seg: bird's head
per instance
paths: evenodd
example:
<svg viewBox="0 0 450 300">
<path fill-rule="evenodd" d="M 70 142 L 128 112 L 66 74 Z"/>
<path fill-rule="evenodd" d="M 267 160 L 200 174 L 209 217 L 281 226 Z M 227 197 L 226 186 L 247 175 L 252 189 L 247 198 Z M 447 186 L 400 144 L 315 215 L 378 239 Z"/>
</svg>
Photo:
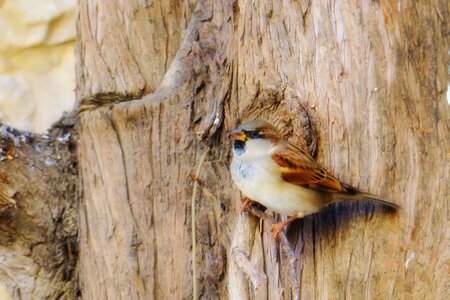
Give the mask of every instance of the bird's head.
<svg viewBox="0 0 450 300">
<path fill-rule="evenodd" d="M 270 152 L 282 139 L 275 127 L 264 120 L 256 119 L 251 121 L 244 123 L 236 129 L 230 132 L 229 136 L 233 141 L 233 150 L 235 155 L 253 157 L 271 154 Z"/>
</svg>

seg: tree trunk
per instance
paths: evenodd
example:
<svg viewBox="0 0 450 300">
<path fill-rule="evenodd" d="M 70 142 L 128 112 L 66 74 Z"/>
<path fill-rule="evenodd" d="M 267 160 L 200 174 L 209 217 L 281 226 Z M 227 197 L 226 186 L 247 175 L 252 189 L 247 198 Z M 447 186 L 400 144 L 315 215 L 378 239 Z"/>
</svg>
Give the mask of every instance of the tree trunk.
<svg viewBox="0 0 450 300">
<path fill-rule="evenodd" d="M 47 134 L 42 136 L 15 130 L 1 122 L 0 130 L 0 299 L 75 299 L 77 291 L 75 271 L 77 255 L 77 242 L 76 244 L 78 205 L 76 190 L 76 165 L 70 151 L 74 146 L 70 139 L 71 125 L 60 123 Z"/>
<path fill-rule="evenodd" d="M 445 99 L 447 81 L 448 13 L 446 2 L 388 1 L 192 1 L 97 1 L 79 0 L 77 64 L 78 160 L 80 189 L 78 255 L 79 292 L 82 299 L 186 299 L 190 298 L 271 299 L 448 299 L 445 264 L 449 258 L 447 207 L 450 173 L 449 107 Z M 339 178 L 361 189 L 384 197 L 403 207 L 397 214 L 386 214 L 380 207 L 367 203 L 341 203 L 294 223 L 278 244 L 270 235 L 271 211 L 261 223 L 255 216 L 239 212 L 242 196 L 232 183 L 228 169 L 231 151 L 226 132 L 244 121 L 257 117 L 264 118 L 277 126 L 288 139 L 306 149 Z"/>
<path fill-rule="evenodd" d="M 283 298 L 326 299 L 361 298 L 388 299 L 411 298 L 443 299 L 449 293 L 445 288 L 445 262 L 449 257 L 448 244 L 443 239 L 448 233 L 446 203 L 448 199 L 449 160 L 448 107 L 445 101 L 447 48 L 446 29 L 447 12 L 445 0 L 430 4 L 411 2 L 365 1 L 361 3 L 317 1 L 199 1 L 192 13 L 190 3 L 156 1 L 151 4 L 80 1 L 77 93 L 81 107 L 79 152 L 82 199 L 79 264 L 82 295 L 85 299 L 212 298 Z M 305 147 L 341 179 L 367 191 L 387 198 L 404 208 L 396 215 L 385 214 L 378 208 L 365 203 L 335 205 L 292 226 L 288 233 L 290 247 L 281 247 L 269 236 L 266 221 L 259 227 L 255 218 L 237 213 L 241 197 L 231 182 L 229 173 L 230 147 L 224 133 L 241 122 L 254 117 L 262 117 L 277 125 L 293 141 Z M 191 197 L 196 201 L 196 241 L 192 240 Z M 199 184 L 190 179 L 206 150 L 208 156 L 199 170 Z M 194 284 L 191 257 L 195 242 L 195 276 L 198 287 Z M 241 268 L 247 271 L 253 287 L 242 272 Z"/>
</svg>

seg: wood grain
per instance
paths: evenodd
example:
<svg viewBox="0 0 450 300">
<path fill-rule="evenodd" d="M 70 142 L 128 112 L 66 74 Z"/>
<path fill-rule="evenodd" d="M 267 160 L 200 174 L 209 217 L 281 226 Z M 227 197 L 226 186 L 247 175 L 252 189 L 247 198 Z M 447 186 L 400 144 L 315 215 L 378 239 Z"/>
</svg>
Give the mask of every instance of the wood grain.
<svg viewBox="0 0 450 300">
<path fill-rule="evenodd" d="M 292 225 L 288 234 L 296 254 L 302 251 L 301 299 L 449 299 L 446 281 L 449 252 L 448 202 L 450 165 L 449 110 L 445 97 L 447 83 L 448 17 L 446 2 L 386 1 L 199 1 L 189 20 L 170 28 L 186 28 L 185 34 L 167 35 L 167 27 L 147 24 L 149 19 L 158 24 L 169 23 L 189 15 L 188 8 L 163 6 L 158 10 L 134 1 L 118 3 L 82 1 L 80 5 L 77 96 L 81 103 L 79 153 L 82 196 L 79 269 L 82 295 L 86 299 L 190 298 L 192 294 L 189 211 L 193 182 L 189 179 L 200 153 L 209 147 L 210 153 L 200 178 L 206 183 L 198 200 L 199 291 L 202 298 L 226 298 L 231 243 L 240 205 L 239 193 L 231 183 L 228 168 L 230 153 L 225 132 L 244 120 L 259 116 L 275 124 L 292 142 L 304 147 L 340 179 L 365 191 L 388 198 L 404 208 L 396 215 L 384 214 L 381 208 L 365 203 L 338 204 Z M 257 232 L 250 258 L 267 276 L 268 299 L 293 298 L 285 256 L 268 232 L 264 222 Z M 157 36 L 170 51 L 157 50 Z M 144 9 L 146 15 L 139 18 L 130 13 Z"/>
</svg>

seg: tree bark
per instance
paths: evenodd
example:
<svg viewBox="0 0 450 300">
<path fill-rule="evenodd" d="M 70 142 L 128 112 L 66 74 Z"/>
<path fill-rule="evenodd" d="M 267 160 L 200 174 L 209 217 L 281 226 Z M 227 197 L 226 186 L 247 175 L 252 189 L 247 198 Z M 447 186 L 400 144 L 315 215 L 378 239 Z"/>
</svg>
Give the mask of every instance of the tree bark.
<svg viewBox="0 0 450 300">
<path fill-rule="evenodd" d="M 79 153 L 82 196 L 79 269 L 82 295 L 86 299 L 109 299 L 190 298 L 230 298 L 377 299 L 447 299 L 445 262 L 449 257 L 448 244 L 444 238 L 448 233 L 446 204 L 449 190 L 449 112 L 445 97 L 448 40 L 446 34 L 448 14 L 444 0 L 430 3 L 374 1 L 352 2 L 308 1 L 199 1 L 192 13 L 190 2 L 156 1 L 147 6 L 134 2 L 93 1 L 81 0 L 80 5 L 78 63 L 78 99 L 81 107 Z M 239 214 L 240 195 L 231 182 L 228 170 L 231 149 L 224 133 L 242 121 L 261 116 L 281 129 L 287 138 L 307 149 L 340 178 L 364 190 L 387 198 L 403 207 L 398 214 L 385 214 L 380 208 L 367 203 L 338 204 L 296 223 L 287 231 L 291 248 L 285 251 L 268 235 L 268 222 L 257 223 Z M 194 183 L 200 186 L 196 204 L 196 227 L 190 227 L 191 200 Z M 193 242 L 198 246 L 195 261 L 198 290 L 194 290 L 191 260 Z M 209 152 L 197 179 L 190 179 L 204 150 Z M 160 37 L 165 50 L 159 49 L 155 37 Z M 191 239 L 192 229 L 197 232 L 196 242 Z M 249 278 L 240 270 L 247 270 Z"/>
<path fill-rule="evenodd" d="M 199 246 L 196 261 L 200 297 L 208 299 L 233 295 L 237 286 L 243 299 L 265 294 L 269 299 L 294 297 L 297 293 L 292 274 L 300 280 L 300 297 L 306 299 L 376 298 L 445 298 L 445 262 L 449 256 L 447 244 L 442 239 L 447 234 L 445 202 L 448 197 L 448 109 L 445 98 L 447 40 L 445 36 L 446 7 L 443 0 L 430 4 L 403 2 L 393 5 L 388 2 L 363 1 L 359 6 L 346 2 L 301 2 L 200 1 L 193 14 L 171 66 L 145 61 L 135 47 L 140 44 L 140 36 L 154 36 L 180 27 L 167 27 L 187 12 L 185 5 L 170 4 L 158 12 L 159 2 L 147 7 L 128 2 L 114 12 L 109 1 L 89 6 L 87 1 L 81 1 L 78 73 L 78 95 L 83 107 L 94 107 L 80 114 L 80 158 L 83 198 L 80 238 L 80 274 L 83 296 L 88 299 L 111 298 L 190 298 L 194 294 L 190 259 L 193 242 Z M 233 228 L 246 221 L 237 221 L 240 196 L 231 183 L 228 171 L 229 147 L 223 134 L 244 119 L 264 117 L 282 129 L 287 137 L 309 149 L 313 155 L 318 150 L 318 159 L 342 179 L 367 191 L 386 197 L 404 207 L 398 215 L 387 215 L 369 204 L 342 204 L 331 207 L 292 226 L 289 232 L 294 254 L 304 256 L 293 266 L 267 233 L 266 226 L 237 229 L 238 235 L 233 237 Z M 197 199 L 197 241 L 191 241 L 189 215 L 193 182 L 189 178 L 203 150 L 210 153 L 200 176 L 202 191 Z M 253 294 L 248 283 L 235 267 L 231 247 L 233 240 L 245 239 L 233 245 L 247 245 L 238 254 L 243 260 L 242 269 L 252 265 L 267 281 Z M 122 101 L 140 96 L 139 91 L 156 91 L 139 100 L 106 106 L 101 95 L 108 95 L 107 100 Z M 179 44 L 165 37 L 166 50 L 160 58 L 167 62 Z M 153 28 L 141 26 L 142 20 L 127 13 L 139 8 L 152 22 Z M 161 83 L 147 79 L 142 70 L 157 71 L 159 78 L 166 71 Z M 108 62 L 116 66 L 95 78 L 100 62 Z M 121 36 L 94 31 L 94 28 L 110 28 Z M 128 56 L 143 63 L 137 72 Z M 108 81 L 98 89 L 91 89 L 105 77 Z M 303 255 L 297 246 L 304 244 Z M 132 28 L 141 28 L 137 35 Z M 99 53 L 88 49 L 102 49 Z"/>
<path fill-rule="evenodd" d="M 445 99 L 447 77 L 448 17 L 446 2 L 391 1 L 208 1 L 97 1 L 79 0 L 77 64 L 78 162 L 80 190 L 78 252 L 79 295 L 83 299 L 183 299 L 187 298 L 278 299 L 446 299 L 450 297 L 446 284 L 446 263 L 450 257 L 447 202 L 449 193 L 450 166 L 449 107 Z M 77 208 L 74 185 L 67 188 L 73 162 L 69 158 L 63 168 L 47 165 L 30 141 L 12 158 L 8 145 L 2 167 L 15 176 L 2 176 L 0 206 L 3 232 L 0 238 L 17 237 L 12 244 L 1 243 L 8 263 L 1 265 L 0 280 L 10 291 L 19 286 L 18 298 L 52 298 L 65 288 L 67 299 L 76 297 L 72 269 L 60 276 L 73 262 L 75 251 L 72 247 L 74 218 L 65 219 L 66 211 Z M 339 178 L 365 191 L 385 197 L 403 207 L 397 214 L 386 214 L 380 207 L 367 203 L 341 203 L 293 224 L 278 244 L 270 235 L 271 212 L 264 221 L 238 212 L 242 197 L 232 183 L 229 172 L 230 146 L 225 133 L 243 121 L 257 117 L 264 118 L 277 126 L 288 139 L 306 149 Z M 21 223 L 10 236 L 8 219 Z M 17 271 L 17 260 L 25 260 L 26 271 Z M 45 157 L 60 148 L 52 144 Z M 35 194 L 44 201 L 32 201 Z M 50 269 L 41 267 L 53 261 Z M 206 160 L 199 164 L 205 152 Z"/>
<path fill-rule="evenodd" d="M 77 294 L 77 279 L 75 275 L 77 248 L 76 238 L 78 226 L 78 206 L 76 184 L 77 179 L 76 168 L 71 150 L 74 146 L 70 138 L 71 125 L 59 123 L 47 134 L 42 136 L 15 130 L 1 122 L 0 127 L 0 270 L 0 299 L 75 299 Z"/>
</svg>

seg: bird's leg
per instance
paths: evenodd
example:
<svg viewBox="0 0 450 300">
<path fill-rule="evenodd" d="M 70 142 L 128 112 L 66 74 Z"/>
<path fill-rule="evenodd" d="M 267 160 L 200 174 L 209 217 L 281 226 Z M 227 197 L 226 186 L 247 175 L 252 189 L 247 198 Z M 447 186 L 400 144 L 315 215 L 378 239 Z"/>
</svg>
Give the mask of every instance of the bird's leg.
<svg viewBox="0 0 450 300">
<path fill-rule="evenodd" d="M 294 221 L 300 218 L 297 216 L 292 216 L 294 217 L 289 217 L 287 220 L 274 224 L 271 225 L 271 231 L 273 236 L 275 240 L 278 240 L 278 236 L 281 231 L 285 228 L 285 226 Z"/>
<path fill-rule="evenodd" d="M 245 211 L 245 210 L 249 210 L 254 204 L 255 202 L 250 199 L 251 198 L 245 197 L 244 199 L 244 203 L 241 205 L 240 210 L 241 213 Z"/>
</svg>

